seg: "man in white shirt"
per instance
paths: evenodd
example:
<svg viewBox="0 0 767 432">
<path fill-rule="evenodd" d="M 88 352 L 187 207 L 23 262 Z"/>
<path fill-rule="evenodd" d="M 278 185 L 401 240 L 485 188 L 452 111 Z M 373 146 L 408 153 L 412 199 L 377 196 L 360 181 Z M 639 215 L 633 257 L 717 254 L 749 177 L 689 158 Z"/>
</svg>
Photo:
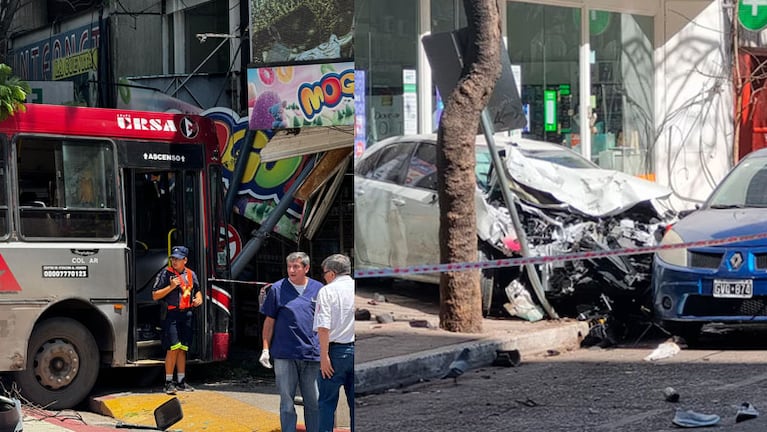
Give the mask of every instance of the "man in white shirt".
<svg viewBox="0 0 767 432">
<path fill-rule="evenodd" d="M 319 432 L 333 432 L 335 412 L 338 402 L 340 386 L 344 386 L 351 417 L 351 431 L 354 432 L 354 304 L 355 282 L 351 277 L 351 263 L 347 256 L 340 254 L 333 254 L 322 262 L 323 276 L 327 284 L 318 293 L 313 328 L 318 333 L 320 344 L 319 415 Z"/>
</svg>

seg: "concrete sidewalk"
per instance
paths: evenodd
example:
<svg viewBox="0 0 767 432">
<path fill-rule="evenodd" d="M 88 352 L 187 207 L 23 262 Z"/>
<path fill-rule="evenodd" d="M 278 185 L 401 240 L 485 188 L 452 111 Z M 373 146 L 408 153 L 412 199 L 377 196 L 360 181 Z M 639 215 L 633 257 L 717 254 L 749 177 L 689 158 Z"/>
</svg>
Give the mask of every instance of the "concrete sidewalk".
<svg viewBox="0 0 767 432">
<path fill-rule="evenodd" d="M 359 395 L 378 392 L 444 376 L 450 362 L 466 347 L 472 349 L 469 361 L 472 367 L 487 366 L 494 360 L 496 350 L 519 350 L 523 362 L 530 357 L 576 349 L 589 330 L 588 323 L 570 319 L 554 320 L 544 320 L 533 323 L 514 318 L 494 319 L 484 319 L 483 332 L 478 334 L 458 334 L 438 329 L 439 311 L 437 304 L 403 296 L 391 295 L 384 301 L 380 301 L 372 288 L 357 285 L 356 308 L 369 310 L 372 316 L 371 321 L 357 321 L 355 327 L 356 334 L 355 355 L 355 393 Z M 374 319 L 378 315 L 392 315 L 394 322 L 380 324 Z"/>
</svg>

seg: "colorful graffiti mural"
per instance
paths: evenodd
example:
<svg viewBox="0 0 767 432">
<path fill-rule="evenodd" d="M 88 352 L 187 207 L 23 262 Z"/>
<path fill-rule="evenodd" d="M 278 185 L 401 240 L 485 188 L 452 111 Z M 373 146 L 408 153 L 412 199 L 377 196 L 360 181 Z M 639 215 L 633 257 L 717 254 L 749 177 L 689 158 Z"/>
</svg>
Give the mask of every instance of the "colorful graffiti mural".
<svg viewBox="0 0 767 432">
<path fill-rule="evenodd" d="M 233 211 L 258 224 L 263 223 L 283 197 L 286 191 L 297 177 L 309 156 L 288 158 L 273 162 L 261 163 L 260 152 L 271 138 L 271 132 L 257 131 L 255 140 L 249 144 L 253 146 L 239 188 Z M 220 151 L 224 168 L 224 181 L 227 188 L 232 184 L 232 177 L 238 155 L 243 147 L 248 130 L 248 117 L 241 117 L 229 108 L 213 108 L 202 113 L 215 122 L 220 145 Z M 302 200 L 294 200 L 287 212 L 276 225 L 273 231 L 290 240 L 297 241 L 304 204 Z"/>
<path fill-rule="evenodd" d="M 249 108 L 249 128 L 256 130 L 291 128 L 298 128 L 310 126 L 345 126 L 354 124 L 354 64 L 350 62 L 254 68 L 248 70 Z"/>
</svg>

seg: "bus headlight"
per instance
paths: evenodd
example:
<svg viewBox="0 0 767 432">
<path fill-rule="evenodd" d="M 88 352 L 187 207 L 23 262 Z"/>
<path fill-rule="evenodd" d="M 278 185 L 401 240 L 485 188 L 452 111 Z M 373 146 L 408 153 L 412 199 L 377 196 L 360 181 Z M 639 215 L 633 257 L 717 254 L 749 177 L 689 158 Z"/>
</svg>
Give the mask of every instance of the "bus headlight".
<svg viewBox="0 0 767 432">
<path fill-rule="evenodd" d="M 687 248 L 674 248 L 672 249 L 665 249 L 657 252 L 657 257 L 666 263 L 677 266 L 683 267 L 687 267 L 688 263 L 688 257 Z M 672 245 L 684 243 L 684 242 L 680 235 L 670 228 L 663 237 L 660 243 L 661 246 L 668 245 Z"/>
</svg>

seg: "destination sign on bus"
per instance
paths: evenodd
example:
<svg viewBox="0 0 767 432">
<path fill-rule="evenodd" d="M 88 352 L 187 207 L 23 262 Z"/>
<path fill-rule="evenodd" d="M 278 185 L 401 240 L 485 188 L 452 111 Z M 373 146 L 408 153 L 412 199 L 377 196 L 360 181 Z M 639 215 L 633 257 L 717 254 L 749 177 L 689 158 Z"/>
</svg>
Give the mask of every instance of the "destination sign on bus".
<svg viewBox="0 0 767 432">
<path fill-rule="evenodd" d="M 44 265 L 42 268 L 42 278 L 88 278 L 88 266 L 63 265 Z"/>
<path fill-rule="evenodd" d="M 128 146 L 124 146 L 118 150 L 121 152 L 121 161 L 130 166 L 157 167 L 168 167 L 199 168 L 203 166 L 203 160 L 204 156 L 199 146 L 188 144 L 173 144 L 158 142 L 133 142 Z"/>
</svg>

